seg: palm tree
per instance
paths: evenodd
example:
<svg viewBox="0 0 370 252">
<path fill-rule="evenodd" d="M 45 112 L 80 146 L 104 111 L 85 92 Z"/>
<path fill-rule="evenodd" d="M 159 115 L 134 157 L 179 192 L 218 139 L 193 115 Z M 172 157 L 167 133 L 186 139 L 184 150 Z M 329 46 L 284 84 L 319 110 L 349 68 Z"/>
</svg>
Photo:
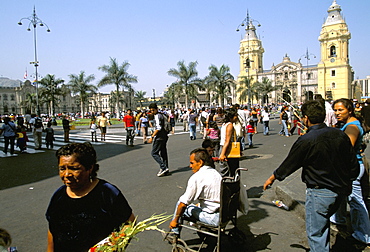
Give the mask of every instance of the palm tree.
<svg viewBox="0 0 370 252">
<path fill-rule="evenodd" d="M 140 108 L 142 111 L 142 103 L 146 98 L 145 99 L 146 91 L 143 91 L 139 90 L 141 91 L 136 91 L 134 95 L 135 102 L 136 101 L 140 103 Z"/>
<path fill-rule="evenodd" d="M 238 93 L 240 93 L 239 98 L 239 102 L 241 102 L 241 103 L 247 99 L 248 97 L 248 103 L 249 107 L 251 105 L 251 101 L 252 87 L 251 82 L 253 81 L 253 77 L 250 77 L 242 76 L 239 82 L 240 85 L 238 89 L 237 90 Z"/>
<path fill-rule="evenodd" d="M 121 86 L 124 91 L 125 88 L 131 90 L 133 89 L 131 83 L 136 83 L 138 82 L 137 77 L 128 73 L 128 69 L 130 65 L 127 61 L 124 61 L 121 66 L 119 64 L 115 58 L 110 58 L 110 65 L 104 65 L 98 68 L 100 70 L 107 73 L 98 83 L 98 87 L 102 87 L 102 86 L 114 84 L 116 87 L 116 97 L 117 95 L 116 104 L 116 108 L 117 118 L 119 118 L 119 90 Z"/>
<path fill-rule="evenodd" d="M 223 65 L 218 69 L 215 65 L 211 65 L 209 68 L 209 74 L 205 79 L 206 85 L 208 90 L 210 90 L 215 91 L 214 100 L 218 99 L 218 104 L 222 107 L 224 107 L 224 102 L 227 95 L 231 93 L 232 88 L 236 87 L 235 86 L 234 78 L 232 74 L 230 73 L 230 69 L 227 65 Z"/>
<path fill-rule="evenodd" d="M 41 92 L 42 93 L 41 97 L 45 98 L 49 106 L 49 114 L 54 115 L 54 108 L 55 104 L 58 100 L 58 96 L 62 94 L 61 89 L 58 85 L 63 84 L 64 80 L 55 78 L 55 75 L 48 74 L 43 78 L 39 82 L 43 89 Z"/>
<path fill-rule="evenodd" d="M 263 77 L 262 80 L 262 82 L 258 82 L 257 85 L 256 91 L 260 94 L 263 96 L 261 97 L 265 100 L 262 102 L 268 103 L 268 94 L 272 92 L 277 90 L 278 88 L 277 86 L 273 86 L 272 83 L 272 81 L 266 77 Z M 266 97 L 266 101 L 265 99 Z"/>
<path fill-rule="evenodd" d="M 177 63 L 178 69 L 172 68 L 167 72 L 168 74 L 169 75 L 178 78 L 176 86 L 177 85 L 181 88 L 181 92 L 186 94 L 185 95 L 185 107 L 188 108 L 188 104 L 189 98 L 196 98 L 198 91 L 197 93 L 197 88 L 201 85 L 202 81 L 198 78 L 197 79 L 198 73 L 196 67 L 198 63 L 196 61 L 194 62 L 190 62 L 188 66 L 185 65 L 184 61 L 180 61 Z"/>
<path fill-rule="evenodd" d="M 84 106 L 86 103 L 90 94 L 95 93 L 99 90 L 98 89 L 95 85 L 90 84 L 88 84 L 96 78 L 93 74 L 86 76 L 85 72 L 81 70 L 79 74 L 70 74 L 69 76 L 70 80 L 68 84 L 71 89 L 73 94 L 78 94 L 80 97 L 79 102 L 80 100 L 80 111 L 83 118 L 84 115 Z"/>
</svg>

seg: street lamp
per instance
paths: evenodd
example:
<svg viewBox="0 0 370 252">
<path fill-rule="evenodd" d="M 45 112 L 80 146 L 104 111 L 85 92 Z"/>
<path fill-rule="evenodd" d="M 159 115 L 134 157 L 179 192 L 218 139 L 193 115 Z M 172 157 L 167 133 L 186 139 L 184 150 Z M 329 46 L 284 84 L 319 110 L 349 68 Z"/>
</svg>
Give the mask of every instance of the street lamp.
<svg viewBox="0 0 370 252">
<path fill-rule="evenodd" d="M 249 42 L 251 38 L 250 34 L 252 31 L 252 37 L 254 37 L 255 29 L 254 25 L 253 24 L 254 22 L 259 24 L 256 26 L 260 27 L 262 25 L 256 20 L 252 19 L 249 15 L 249 11 L 247 9 L 247 16 L 238 26 L 236 30 L 238 32 L 240 31 L 240 27 L 244 27 L 245 26 L 246 35 L 247 43 L 248 56 L 245 61 L 244 64 L 246 71 L 247 75 L 248 87 L 248 103 L 250 107 L 251 105 L 251 87 L 250 72 L 249 70 L 251 66 L 251 62 L 255 62 L 249 58 L 250 56 L 251 51 L 249 46 Z"/>
<path fill-rule="evenodd" d="M 315 59 L 317 57 L 314 54 L 310 53 L 309 52 L 307 47 L 306 52 L 306 53 L 299 58 L 299 63 L 303 57 L 304 58 L 306 59 L 306 82 L 307 88 L 309 83 L 308 83 L 310 78 L 311 78 L 308 68 L 308 64 L 309 60 L 311 60 L 310 56 L 311 57 L 312 55 Z M 306 94 L 306 99 L 309 100 L 310 96 Z"/>
<path fill-rule="evenodd" d="M 21 20 L 28 20 L 29 22 L 28 26 L 27 31 L 31 31 L 31 27 L 33 27 L 34 45 L 34 61 L 30 62 L 30 64 L 33 64 L 35 68 L 35 74 L 36 80 L 35 78 L 36 92 L 36 114 L 39 115 L 40 110 L 39 106 L 38 93 L 38 69 L 39 63 L 37 57 L 37 36 L 36 31 L 37 25 L 42 26 L 40 27 L 46 26 L 47 28 L 47 32 L 50 32 L 50 30 L 46 23 L 44 23 L 41 19 L 40 20 L 36 14 L 35 7 L 34 8 L 32 16 L 25 18 L 20 19 L 20 20 L 17 25 L 23 25 Z"/>
</svg>

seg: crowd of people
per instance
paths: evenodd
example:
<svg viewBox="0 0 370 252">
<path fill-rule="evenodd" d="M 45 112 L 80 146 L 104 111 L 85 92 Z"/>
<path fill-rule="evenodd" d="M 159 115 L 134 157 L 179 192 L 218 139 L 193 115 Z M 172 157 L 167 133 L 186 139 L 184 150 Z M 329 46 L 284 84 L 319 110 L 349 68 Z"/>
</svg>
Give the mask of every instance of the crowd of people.
<svg viewBox="0 0 370 252">
<path fill-rule="evenodd" d="M 363 140 L 364 136 L 370 130 L 370 99 L 362 105 L 348 99 L 339 99 L 330 104 L 317 95 L 314 100 L 300 105 L 283 104 L 280 109 L 279 122 L 282 126 L 280 135 L 288 137 L 294 134 L 297 127 L 299 136 L 286 158 L 266 181 L 263 187 L 267 189 L 277 180 L 281 181 L 298 169 L 302 167 L 302 180 L 306 185 L 306 230 L 311 251 L 329 251 L 330 222 L 340 227 L 346 225 L 346 204 L 350 209 L 350 220 L 353 233 L 345 239 L 358 248 L 370 245 L 369 194 L 368 168 L 365 164 L 363 151 L 366 147 Z M 135 136 L 143 134 L 143 143 L 152 144 L 151 156 L 159 165 L 158 178 L 170 174 L 167 150 L 168 136 L 175 133 L 175 122 L 183 123 L 185 131 L 189 131 L 189 140 L 197 140 L 197 130 L 203 139 L 202 148 L 195 149 L 190 154 L 190 166 L 194 174 L 190 178 L 185 192 L 176 204 L 174 216 L 170 224 L 171 233 L 168 237 L 169 242 L 176 242 L 181 230 L 179 226 L 183 216 L 212 225 L 217 226 L 219 218 L 219 198 L 220 182 L 222 177 L 234 177 L 239 164 L 241 152 L 248 146 L 253 148 L 253 135 L 257 134 L 258 122 L 263 125 L 263 135 L 270 136 L 269 123 L 272 107 L 241 107 L 237 104 L 227 108 L 205 108 L 182 110 L 160 110 L 155 103 L 151 103 L 148 111 L 134 111 L 128 110 L 122 118 L 127 135 L 126 144 L 132 147 Z M 84 251 L 106 236 L 121 224 L 134 220 L 133 212 L 124 196 L 114 185 L 97 177 L 99 166 L 96 162 L 96 152 L 90 143 L 69 143 L 58 150 L 56 154 L 58 161 L 59 173 L 64 185 L 56 191 L 51 200 L 46 214 L 49 224 L 48 251 Z M 11 155 L 15 149 L 11 144 L 20 125 L 16 125 L 9 117 L 5 117 L 3 125 L 0 129 L 4 134 L 5 141 L 4 152 L 8 151 L 9 143 Z M 105 140 L 106 127 L 110 124 L 108 119 L 103 112 L 99 117 L 91 119 L 90 126 L 92 141 L 97 141 L 96 132 L 97 128 L 101 128 L 101 141 Z M 36 144 L 38 135 L 37 116 L 31 116 L 30 122 L 32 126 Z M 240 143 L 239 155 L 231 156 L 232 148 L 236 142 Z M 48 145 L 52 146 L 53 131 L 49 130 L 45 132 L 49 138 Z M 66 219 L 73 220 L 73 225 L 64 225 Z M 88 212 L 87 219 L 78 217 Z M 198 200 L 201 205 L 194 205 Z M 214 161 L 218 162 L 217 169 Z"/>
</svg>

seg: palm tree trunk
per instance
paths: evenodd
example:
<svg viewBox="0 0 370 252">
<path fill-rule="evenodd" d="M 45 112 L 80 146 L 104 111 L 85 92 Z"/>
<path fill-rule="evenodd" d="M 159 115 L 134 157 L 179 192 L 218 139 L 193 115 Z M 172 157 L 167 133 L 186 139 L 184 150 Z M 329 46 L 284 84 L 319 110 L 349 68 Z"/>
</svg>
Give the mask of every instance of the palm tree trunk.
<svg viewBox="0 0 370 252">
<path fill-rule="evenodd" d="M 80 106 L 81 110 L 80 108 L 82 118 L 83 120 L 84 114 L 84 105 L 83 107 L 84 104 L 81 97 L 80 98 Z"/>
<path fill-rule="evenodd" d="M 117 98 L 116 103 L 116 118 L 119 118 L 119 87 L 117 84 L 117 92 L 116 90 L 117 94 L 116 92 L 117 95 L 116 100 Z"/>
</svg>

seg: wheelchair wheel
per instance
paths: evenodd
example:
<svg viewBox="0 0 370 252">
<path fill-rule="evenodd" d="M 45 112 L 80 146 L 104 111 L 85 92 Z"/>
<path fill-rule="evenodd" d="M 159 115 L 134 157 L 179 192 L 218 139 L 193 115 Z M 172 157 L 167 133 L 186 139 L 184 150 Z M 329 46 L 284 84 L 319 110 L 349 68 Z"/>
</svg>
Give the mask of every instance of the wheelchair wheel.
<svg viewBox="0 0 370 252">
<path fill-rule="evenodd" d="M 172 249 L 172 252 L 187 252 L 186 248 L 182 245 L 178 244 L 175 244 Z"/>
<path fill-rule="evenodd" d="M 234 228 L 229 231 L 228 236 L 231 242 L 235 244 L 240 245 L 244 244 L 246 240 L 246 237 L 244 233 L 238 229 L 236 228 Z"/>
</svg>

